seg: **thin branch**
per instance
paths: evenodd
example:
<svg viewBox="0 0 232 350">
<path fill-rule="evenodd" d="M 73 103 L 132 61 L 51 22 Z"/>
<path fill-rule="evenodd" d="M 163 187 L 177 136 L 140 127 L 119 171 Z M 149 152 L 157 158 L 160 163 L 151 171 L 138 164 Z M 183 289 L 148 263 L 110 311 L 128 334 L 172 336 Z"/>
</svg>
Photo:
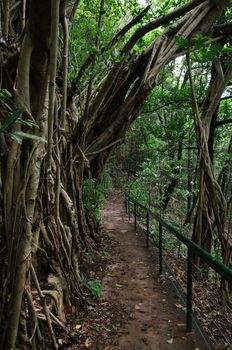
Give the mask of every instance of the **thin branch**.
<svg viewBox="0 0 232 350">
<path fill-rule="evenodd" d="M 128 54 L 130 51 L 134 46 L 139 39 L 149 32 L 160 27 L 160 26 L 164 25 L 177 18 L 187 13 L 195 8 L 199 5 L 203 5 L 208 4 L 208 1 L 197 0 L 193 0 L 188 3 L 174 10 L 163 16 L 158 18 L 151 22 L 139 28 L 132 36 L 129 40 L 124 47 L 122 51 L 124 54 Z"/>
<path fill-rule="evenodd" d="M 5 10 L 4 14 L 3 29 L 3 36 L 7 39 L 8 39 L 9 29 L 9 22 L 10 6 L 10 2 L 9 0 L 5 0 L 4 3 Z"/>
<path fill-rule="evenodd" d="M 105 52 L 111 48 L 122 39 L 123 36 L 134 26 L 145 16 L 148 11 L 150 7 L 151 6 L 148 6 L 133 19 L 123 28 L 114 36 L 110 44 L 106 46 L 101 48 L 100 53 L 101 54 Z M 80 69 L 76 78 L 72 85 L 72 93 L 74 94 L 76 91 L 76 85 L 80 80 L 85 72 L 94 60 L 96 56 L 96 54 L 95 53 L 91 53 L 87 58 Z"/>
<path fill-rule="evenodd" d="M 231 99 L 232 97 L 232 95 L 227 96 L 223 97 L 220 99 L 220 102 L 226 100 Z"/>
<path fill-rule="evenodd" d="M 62 73 L 63 77 L 62 96 L 61 118 L 61 126 L 63 130 L 65 127 L 66 108 L 67 106 L 67 88 L 68 68 L 68 48 L 69 32 L 67 16 L 66 7 L 66 3 L 65 1 L 62 5 L 62 24 L 64 37 L 63 42 L 63 52 L 62 57 L 63 65 Z"/>
<path fill-rule="evenodd" d="M 20 0 L 17 2 L 9 8 L 9 13 L 10 13 L 16 9 L 18 8 L 16 7 L 19 7 L 21 3 L 21 0 Z"/>
<path fill-rule="evenodd" d="M 191 102 L 191 100 L 187 98 L 183 99 L 179 99 L 171 101 L 168 101 L 164 104 L 154 109 L 146 111 L 143 111 L 142 114 L 150 114 L 154 113 L 163 108 L 171 105 L 176 104 L 183 102 Z"/>
<path fill-rule="evenodd" d="M 53 133 L 54 113 L 55 99 L 56 77 L 57 64 L 58 46 L 59 20 L 60 1 L 52 0 L 51 3 L 51 11 L 52 17 L 51 15 L 52 20 L 51 25 L 51 45 L 50 56 L 49 79 L 49 97 L 48 120 L 48 141 L 47 162 L 47 166 L 49 172 L 51 169 L 52 156 L 53 138 Z"/>
<path fill-rule="evenodd" d="M 200 132 L 202 128 L 202 123 L 201 119 L 198 105 L 196 96 L 194 84 L 192 74 L 191 68 L 191 64 L 189 54 L 188 52 L 186 56 L 188 71 L 189 79 L 191 95 L 192 105 L 193 114 L 194 118 L 194 123 L 197 140 L 197 144 L 200 150 L 201 146 L 201 143 L 199 131 Z"/>
<path fill-rule="evenodd" d="M 115 45 L 126 33 L 142 19 L 146 14 L 149 10 L 151 6 L 149 5 L 133 19 L 113 37 L 112 42 L 111 40 L 112 45 Z"/>
<path fill-rule="evenodd" d="M 229 23 L 225 23 L 217 25 L 216 24 L 213 28 L 213 36 L 219 36 L 223 35 L 227 36 L 232 35 L 232 24 L 230 21 Z"/>
<path fill-rule="evenodd" d="M 36 313 L 36 311 L 34 305 L 32 296 L 30 291 L 26 288 L 26 294 L 29 305 L 31 312 L 31 316 L 33 323 L 34 321 L 34 326 L 33 330 L 29 339 L 29 342 L 31 342 L 35 335 L 36 331 L 40 341 L 42 340 L 42 336 L 39 328 L 38 319 Z"/>
<path fill-rule="evenodd" d="M 23 31 L 25 27 L 26 13 L 26 0 L 22 0 L 22 31 Z"/>
<path fill-rule="evenodd" d="M 89 109 L 90 101 L 92 93 L 92 89 L 94 78 L 94 74 L 95 62 L 96 54 L 92 62 L 91 72 L 90 73 L 88 85 L 86 100 L 84 114 L 84 120 L 87 119 L 89 113 Z M 105 0 L 101 0 L 100 7 L 98 22 L 98 27 L 99 31 L 102 31 L 103 16 L 104 12 Z M 99 37 L 97 34 L 95 41 L 95 47 L 98 48 L 99 44 Z"/>
<path fill-rule="evenodd" d="M 91 152 L 92 153 L 87 153 L 86 156 L 88 156 L 88 157 L 93 155 L 97 155 L 97 154 L 101 153 L 106 150 L 113 146 L 114 146 L 119 143 L 122 142 L 123 139 L 121 138 L 117 140 L 102 148 L 97 151 Z"/>
<path fill-rule="evenodd" d="M 74 4 L 71 12 L 69 17 L 69 21 L 71 24 L 75 16 L 75 14 L 80 3 L 80 0 L 76 0 Z"/>
<path fill-rule="evenodd" d="M 227 119 L 225 120 L 220 120 L 215 123 L 215 127 L 218 127 L 223 125 L 230 124 L 232 123 L 232 119 Z"/>
</svg>

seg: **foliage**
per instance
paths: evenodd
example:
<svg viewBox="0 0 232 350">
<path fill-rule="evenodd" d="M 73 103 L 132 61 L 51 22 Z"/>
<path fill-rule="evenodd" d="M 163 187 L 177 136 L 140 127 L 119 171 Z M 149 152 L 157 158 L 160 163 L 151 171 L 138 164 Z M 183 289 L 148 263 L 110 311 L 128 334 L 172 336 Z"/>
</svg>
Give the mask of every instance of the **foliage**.
<svg viewBox="0 0 232 350">
<path fill-rule="evenodd" d="M 105 196 L 106 194 L 112 190 L 112 184 L 109 169 L 106 168 L 106 169 L 103 175 L 103 181 L 99 184 L 96 179 L 88 179 L 84 180 L 82 189 L 83 199 L 84 208 L 90 212 L 92 217 L 97 222 L 101 221 L 100 220 L 100 209 L 101 209 L 104 202 Z"/>
<path fill-rule="evenodd" d="M 8 90 L 4 89 L 0 89 L 0 100 L 2 104 L 2 111 L 1 111 L 4 116 L 3 120 L 0 127 L 0 132 L 9 135 L 12 139 L 21 144 L 24 138 L 31 139 L 37 141 L 48 142 L 44 138 L 30 133 L 19 130 L 13 130 L 14 125 L 19 124 L 31 128 L 33 127 L 38 128 L 38 126 L 35 122 L 31 115 L 29 119 L 23 119 L 23 114 L 26 111 L 22 108 L 13 110 L 12 105 L 13 105 L 12 96 Z"/>
<path fill-rule="evenodd" d="M 92 297 L 99 298 L 101 296 L 102 290 L 103 289 L 102 284 L 98 281 L 92 280 L 94 279 L 89 278 L 84 274 L 82 272 L 81 278 L 82 284 L 90 289 L 91 293 L 94 296 Z"/>
<path fill-rule="evenodd" d="M 3 255 L 0 271 L 0 320 L 0 348 L 25 348 L 29 345 L 58 349 L 59 342 L 57 323 L 52 320 L 62 316 L 83 298 L 79 271 L 81 263 L 87 255 L 92 256 L 104 196 L 111 187 L 111 179 L 107 170 L 102 183 L 103 169 L 113 148 L 121 142 L 132 122 L 138 117 L 150 92 L 147 104 L 121 148 L 123 152 L 114 159 L 114 175 L 119 171 L 127 187 L 138 198 L 168 212 L 182 223 L 186 207 L 189 211 L 194 206 L 199 164 L 189 86 L 185 58 L 173 59 L 186 51 L 181 46 L 189 44 L 197 104 L 201 113 L 204 108 L 203 99 L 209 83 L 213 56 L 220 60 L 225 55 L 222 66 L 229 61 L 230 45 L 226 44 L 218 47 L 205 37 L 195 36 L 195 50 L 193 33 L 212 34 L 213 23 L 204 20 L 208 9 L 213 22 L 222 23 L 230 21 L 231 9 L 227 10 L 226 0 L 199 5 L 203 11 L 194 8 L 186 17 L 192 27 L 180 22 L 179 30 L 175 25 L 185 14 L 177 17 L 143 36 L 137 29 L 183 4 L 189 0 L 150 0 L 151 6 L 144 17 L 127 31 L 116 43 L 111 41 L 146 5 L 149 1 L 127 0 L 100 1 L 96 0 L 70 1 L 5 1 L 1 9 L 1 77 L 0 110 L 1 144 L 7 151 L 2 161 L 0 195 L 2 204 L 0 211 L 2 222 L 0 234 Z M 225 188 L 230 186 L 227 156 L 214 161 L 216 177 L 224 167 Z M 216 132 L 216 151 L 227 145 L 230 136 L 224 128 Z M 82 275 L 82 281 L 97 297 L 103 287 L 97 282 Z M 220 119 L 229 114 L 231 109 L 225 102 L 219 110 Z M 51 289 L 60 296 L 54 303 L 50 303 Z M 40 311 L 47 314 L 40 315 L 35 311 L 39 303 L 44 306 Z M 131 37 L 131 49 L 121 51 Z M 181 42 L 182 36 L 188 38 L 188 43 Z M 24 142 L 25 137 L 37 142 Z M 230 41 L 223 34 L 225 43 Z M 65 37 L 70 45 L 67 50 Z M 10 138 L 15 140 L 23 145 L 12 142 Z M 48 139 L 48 145 L 45 141 L 40 135 Z"/>
<path fill-rule="evenodd" d="M 85 179 L 83 183 L 82 191 L 83 195 L 83 204 L 85 209 L 91 212 L 92 217 L 98 222 L 99 222 L 100 218 L 100 208 L 104 201 L 104 193 L 103 193 L 101 184 L 99 185 L 95 179 Z"/>
<path fill-rule="evenodd" d="M 94 65 L 95 78 L 98 77 L 96 85 L 101 81 L 110 65 L 114 63 L 118 58 L 120 50 L 125 42 L 138 27 L 140 25 L 149 21 L 153 16 L 151 12 L 150 12 L 141 20 L 139 25 L 134 26 L 113 48 L 111 42 L 112 38 L 135 16 L 142 10 L 143 6 L 136 0 L 122 1 L 124 0 L 112 0 L 114 1 L 105 2 L 103 15 L 102 28 L 99 30 L 98 23 L 98 18 L 100 11 L 100 1 L 83 1 L 80 5 L 71 28 L 71 33 L 69 43 L 71 57 L 70 62 L 69 76 L 70 80 L 74 80 L 79 70 L 89 55 L 96 54 L 96 59 Z M 154 38 L 154 33 L 148 34 L 147 39 L 142 38 L 136 49 L 140 48 L 140 52 L 151 40 L 151 38 Z M 88 79 L 89 71 L 88 70 L 86 77 L 83 81 L 84 85 Z M 106 53 L 102 53 L 102 48 L 106 48 Z M 93 67 L 91 65 L 90 71 Z"/>
<path fill-rule="evenodd" d="M 186 72 L 185 60 L 181 59 L 170 63 L 161 73 L 156 83 L 156 88 L 149 97 L 139 118 L 135 122 L 127 135 L 126 144 L 121 146 L 119 152 L 122 156 L 121 160 L 128 175 L 124 187 L 134 199 L 144 204 L 153 206 L 157 209 L 161 209 L 168 185 L 174 180 L 175 185 L 170 197 L 169 206 L 166 213 L 173 219 L 182 226 L 185 221 L 187 213 L 192 207 L 196 209 L 196 199 L 198 195 L 198 150 L 196 144 L 194 123 L 188 82 L 184 83 Z M 212 59 L 205 47 L 208 38 L 198 34 L 195 39 L 196 43 L 196 50 L 193 55 L 193 71 L 197 100 L 201 109 L 202 98 L 211 73 L 211 67 L 207 64 Z M 216 178 L 227 160 L 231 160 L 231 154 L 227 150 L 231 135 L 231 124 L 227 123 L 215 129 L 214 140 L 214 170 Z M 218 116 L 218 122 L 231 118 L 231 98 L 221 100 Z M 231 91 L 229 86 L 223 96 L 231 96 Z M 178 159 L 178 147 L 182 147 L 182 156 Z M 217 55 L 221 54 L 222 47 L 217 47 Z M 215 50 L 209 45 L 209 50 Z M 197 56 L 201 54 L 201 59 Z"/>
</svg>

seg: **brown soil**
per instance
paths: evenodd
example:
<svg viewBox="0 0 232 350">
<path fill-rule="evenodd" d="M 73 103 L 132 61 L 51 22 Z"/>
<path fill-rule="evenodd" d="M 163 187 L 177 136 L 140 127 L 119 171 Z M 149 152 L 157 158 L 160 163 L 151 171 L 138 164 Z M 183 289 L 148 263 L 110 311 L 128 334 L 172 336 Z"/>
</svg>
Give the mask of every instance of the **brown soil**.
<svg viewBox="0 0 232 350">
<path fill-rule="evenodd" d="M 197 338 L 195 334 L 187 334 L 185 331 L 185 313 L 181 310 L 181 306 L 175 294 L 169 290 L 165 290 L 165 284 L 163 279 L 158 277 L 158 272 L 157 265 L 154 265 L 154 260 L 151 252 L 144 247 L 138 234 L 135 233 L 133 225 L 129 222 L 122 206 L 122 199 L 119 193 L 114 193 L 107 201 L 105 208 L 102 212 L 103 225 L 109 236 L 115 243 L 114 245 L 113 258 L 107 269 L 103 282 L 104 289 L 102 297 L 106 302 L 110 302 L 123 307 L 128 316 L 128 321 L 123 327 L 121 334 L 117 335 L 117 339 L 112 349 L 131 350 L 160 349 L 164 350 L 168 349 L 185 350 L 206 349 L 201 340 Z"/>
<path fill-rule="evenodd" d="M 195 333 L 187 334 L 185 330 L 185 311 L 173 289 L 169 278 L 158 276 L 158 265 L 152 249 L 147 249 L 141 236 L 135 232 L 133 224 L 128 222 L 128 218 L 124 210 L 122 196 L 120 192 L 115 191 L 107 200 L 105 207 L 102 211 L 102 231 L 99 237 L 100 243 L 99 254 L 91 256 L 86 261 L 82 271 L 87 277 L 95 281 L 101 281 L 103 288 L 101 298 L 92 303 L 88 296 L 89 303 L 79 313 L 75 319 L 70 320 L 70 326 L 72 331 L 73 339 L 63 339 L 63 349 L 118 350 L 202 350 L 209 349 Z"/>
</svg>

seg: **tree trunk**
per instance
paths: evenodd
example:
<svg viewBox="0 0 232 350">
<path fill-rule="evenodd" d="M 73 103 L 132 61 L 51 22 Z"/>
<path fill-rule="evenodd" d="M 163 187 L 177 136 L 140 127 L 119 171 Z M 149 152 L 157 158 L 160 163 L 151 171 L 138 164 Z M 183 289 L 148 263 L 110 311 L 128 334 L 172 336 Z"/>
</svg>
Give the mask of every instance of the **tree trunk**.
<svg viewBox="0 0 232 350">
<path fill-rule="evenodd" d="M 0 315 L 1 349 L 15 348 L 18 342 L 23 349 L 38 346 L 58 347 L 54 327 L 55 313 L 64 320 L 67 310 L 73 310 L 82 300 L 79 265 L 80 258 L 92 243 L 89 231 L 94 229 L 83 206 L 82 189 L 83 181 L 91 176 L 97 179 L 101 179 L 104 166 L 112 149 L 121 142 L 130 125 L 139 114 L 149 93 L 155 86 L 156 77 L 165 65 L 182 50 L 176 42 L 176 35 L 189 40 L 197 33 L 207 33 L 217 16 L 229 3 L 225 0 L 216 3 L 194 0 L 167 15 L 136 32 L 124 47 L 120 58 L 109 71 L 102 84 L 95 89 L 90 88 L 85 111 L 79 119 L 72 117 L 71 107 L 66 114 L 66 80 L 63 85 L 63 92 L 56 94 L 56 81 L 57 49 L 54 35 L 58 30 L 60 1 L 48 0 L 27 1 L 26 13 L 29 16 L 23 32 L 18 40 L 16 47 L 23 40 L 18 61 L 18 52 L 15 48 L 14 66 L 11 72 L 6 63 L 3 70 L 3 86 L 13 91 L 16 85 L 14 97 L 14 108 L 24 108 L 22 119 L 26 121 L 33 118 L 39 128 L 15 124 L 15 130 L 30 134 L 34 137 L 24 138 L 21 145 L 9 139 L 7 143 L 9 149 L 6 161 L 6 169 L 1 173 L 4 199 L 4 212 L 3 217 L 4 229 L 1 233 L 1 242 L 5 242 L 5 256 L 0 268 L 1 298 Z M 188 13 L 168 29 L 138 56 L 129 54 L 130 50 L 141 36 L 155 28 Z M 67 71 L 67 39 L 68 33 L 66 19 L 73 18 L 73 11 L 66 15 L 62 2 L 61 13 L 65 38 L 63 54 L 63 76 Z M 6 37 L 14 32 L 9 26 L 8 0 L 5 3 L 4 33 Z M 45 317 L 47 331 L 39 319 L 38 307 Z M 55 305 L 52 309 L 48 308 L 48 295 L 53 297 Z M 41 137 L 48 138 L 48 145 L 41 141 Z M 50 334 L 50 339 L 42 339 L 45 334 Z M 76 0 L 73 5 L 74 10 L 80 2 Z M 61 110 L 59 106 L 60 98 L 62 102 Z M 26 12 L 23 5 L 23 17 Z"/>
<path fill-rule="evenodd" d="M 190 66 L 189 67 L 190 80 L 193 104 L 193 108 L 196 120 L 197 142 L 199 148 L 200 154 L 199 195 L 199 200 L 198 207 L 195 219 L 193 235 L 193 240 L 207 250 L 210 251 L 212 246 L 212 226 L 215 220 L 218 235 L 221 245 L 223 263 L 230 267 L 232 266 L 232 245 L 225 231 L 225 221 L 227 209 L 227 204 L 220 186 L 214 175 L 212 165 L 209 148 L 210 125 L 212 121 L 219 104 L 220 99 L 228 83 L 232 77 L 232 69 L 230 65 L 222 64 L 220 71 L 215 67 L 213 67 L 211 79 L 204 102 L 203 107 L 202 117 L 200 117 L 196 100 Z M 226 282 L 222 282 L 222 289 L 223 301 L 229 301 L 229 289 Z M 198 266 L 200 261 L 197 257 L 196 263 Z"/>
</svg>

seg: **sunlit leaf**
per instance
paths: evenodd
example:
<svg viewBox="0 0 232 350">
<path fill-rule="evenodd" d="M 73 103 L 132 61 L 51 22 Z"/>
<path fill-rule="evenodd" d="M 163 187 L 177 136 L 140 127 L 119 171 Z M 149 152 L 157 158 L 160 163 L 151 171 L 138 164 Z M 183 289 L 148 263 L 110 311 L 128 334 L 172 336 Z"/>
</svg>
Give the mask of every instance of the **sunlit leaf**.
<svg viewBox="0 0 232 350">
<path fill-rule="evenodd" d="M 27 133 L 20 131 L 16 131 L 12 133 L 11 132 L 11 137 L 13 138 L 17 137 L 23 139 L 23 138 L 27 138 L 37 141 L 39 141 L 47 143 L 47 140 L 39 136 L 32 134 Z"/>
<path fill-rule="evenodd" d="M 12 97 L 11 93 L 7 90 L 5 89 L 0 89 L 0 100 L 9 99 Z"/>
</svg>

